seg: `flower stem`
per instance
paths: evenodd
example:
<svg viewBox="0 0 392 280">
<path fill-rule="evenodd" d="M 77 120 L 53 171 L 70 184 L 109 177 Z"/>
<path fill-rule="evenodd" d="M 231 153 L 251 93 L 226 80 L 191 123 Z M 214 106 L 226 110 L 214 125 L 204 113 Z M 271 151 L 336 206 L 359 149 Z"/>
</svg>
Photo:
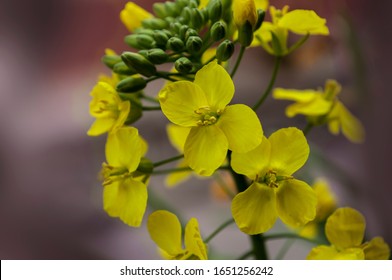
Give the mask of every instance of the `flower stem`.
<svg viewBox="0 0 392 280">
<path fill-rule="evenodd" d="M 320 244 L 320 243 L 318 240 L 306 238 L 296 234 L 292 233 L 275 233 L 277 234 L 266 235 L 264 236 L 265 240 L 279 239 L 286 238 L 290 238 L 299 239 L 307 241 L 311 243 Z"/>
<path fill-rule="evenodd" d="M 142 106 L 142 110 L 145 111 L 150 111 L 161 110 L 161 107 L 159 106 L 152 106 L 150 107 L 146 106 Z"/>
<path fill-rule="evenodd" d="M 275 61 L 273 72 L 269 83 L 268 86 L 261 97 L 258 101 L 253 107 L 252 109 L 255 111 L 263 104 L 265 100 L 268 96 L 271 91 L 276 79 L 281 63 L 282 57 L 278 56 L 276 56 Z"/>
<path fill-rule="evenodd" d="M 176 172 L 192 171 L 191 170 L 189 167 L 178 167 L 180 168 L 175 168 L 160 170 L 152 171 L 154 172 L 150 175 L 158 175 L 171 173 Z"/>
<path fill-rule="evenodd" d="M 231 218 L 225 222 L 221 225 L 212 233 L 204 240 L 204 243 L 208 243 L 218 234 L 224 229 L 231 224 L 235 222 L 234 221 L 233 218 Z"/>
<path fill-rule="evenodd" d="M 233 78 L 236 72 L 237 71 L 243 56 L 246 48 L 245 46 L 241 46 L 241 48 L 238 56 L 234 67 L 231 73 L 231 77 Z"/>
<path fill-rule="evenodd" d="M 164 165 L 164 164 L 172 162 L 177 160 L 183 158 L 184 155 L 182 154 L 180 155 L 166 159 L 155 163 L 153 163 L 153 167 L 155 168 L 159 166 Z"/>
</svg>

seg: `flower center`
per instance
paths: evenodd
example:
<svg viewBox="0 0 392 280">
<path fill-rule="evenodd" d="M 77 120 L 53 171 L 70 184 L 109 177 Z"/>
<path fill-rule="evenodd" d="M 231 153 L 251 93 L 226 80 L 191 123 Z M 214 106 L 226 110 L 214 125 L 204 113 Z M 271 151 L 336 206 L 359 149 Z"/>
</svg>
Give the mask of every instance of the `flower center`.
<svg viewBox="0 0 392 280">
<path fill-rule="evenodd" d="M 278 188 L 278 184 L 280 181 L 293 179 L 293 177 L 291 176 L 281 176 L 277 175 L 277 172 L 273 170 L 269 170 L 265 175 L 256 179 L 259 183 L 263 183 L 272 188 Z"/>
<path fill-rule="evenodd" d="M 108 114 L 106 115 L 117 117 L 119 113 L 118 107 L 117 104 L 114 104 L 110 103 L 106 100 L 99 100 L 96 105 L 94 109 L 94 113 L 103 115 L 104 114 Z"/>
<path fill-rule="evenodd" d="M 126 167 L 114 167 L 109 165 L 105 163 L 103 163 L 100 175 L 103 179 L 103 186 L 109 185 L 110 184 L 123 178 L 127 177 L 131 175 Z"/>
<path fill-rule="evenodd" d="M 207 126 L 215 124 L 219 118 L 222 113 L 222 110 L 218 109 L 216 112 L 212 111 L 210 107 L 208 106 L 203 106 L 205 107 L 201 107 L 194 111 L 196 115 L 197 114 L 200 117 L 196 124 L 199 126 Z"/>
</svg>

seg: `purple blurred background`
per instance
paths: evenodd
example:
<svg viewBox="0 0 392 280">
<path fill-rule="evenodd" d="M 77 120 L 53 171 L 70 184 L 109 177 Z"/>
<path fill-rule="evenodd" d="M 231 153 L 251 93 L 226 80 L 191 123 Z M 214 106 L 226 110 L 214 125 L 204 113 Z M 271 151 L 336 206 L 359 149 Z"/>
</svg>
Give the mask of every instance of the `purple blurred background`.
<svg viewBox="0 0 392 280">
<path fill-rule="evenodd" d="M 95 83 L 99 73 L 109 73 L 99 61 L 107 46 L 118 52 L 127 50 L 122 37 L 128 33 L 117 16 L 127 1 L 105 0 L 56 0 L 18 1 L 0 0 L 0 258 L 5 259 L 137 259 L 158 258 L 155 246 L 149 238 L 144 225 L 139 229 L 129 228 L 118 220 L 109 218 L 101 207 L 101 186 L 97 176 L 104 158 L 105 137 L 89 138 L 85 133 L 93 120 L 88 113 L 89 93 Z M 327 18 L 331 37 L 313 37 L 300 49 L 285 60 L 275 85 L 293 88 L 318 88 L 329 78 L 337 79 L 344 87 L 341 97 L 346 105 L 366 125 L 367 141 L 361 145 L 352 144 L 342 137 L 331 136 L 324 128 L 315 128 L 310 134 L 312 156 L 307 165 L 309 173 L 313 176 L 323 176 L 330 180 L 334 189 L 340 195 L 340 205 L 354 207 L 364 213 L 367 219 L 369 236 L 381 235 L 392 245 L 392 214 L 390 173 L 392 156 L 391 109 L 390 76 L 391 24 L 389 19 L 392 1 L 341 0 L 337 1 L 286 1 L 270 0 L 277 8 L 287 3 L 292 8 L 315 9 L 320 16 Z M 166 189 L 162 184 L 163 177 L 154 177 L 149 188 L 161 197 L 171 208 L 179 209 L 186 220 L 195 215 L 199 220 L 202 232 L 205 236 L 230 215 L 229 202 L 218 202 L 211 197 L 208 180 L 201 181 L 193 180 L 173 190 Z M 234 102 L 253 103 L 257 98 L 251 95 L 255 88 L 262 90 L 267 83 L 272 69 L 273 60 L 260 49 L 251 49 L 245 56 L 235 80 L 237 94 Z M 164 138 L 166 120 L 157 113 L 147 113 L 142 120 L 135 124 L 150 143 L 149 157 L 154 161 L 173 156 L 175 152 Z M 278 128 L 293 125 L 303 128 L 303 118 L 287 119 L 282 115 L 287 104 L 269 99 L 259 111 L 262 123 L 267 134 Z M 245 251 L 249 241 L 233 225 L 210 245 L 217 249 L 216 258 L 236 257 Z M 304 258 L 309 248 L 289 251 L 288 258 Z M 149 10 L 153 1 L 134 1 Z M 161 85 L 155 84 L 148 88 L 149 94 L 155 94 Z"/>
</svg>

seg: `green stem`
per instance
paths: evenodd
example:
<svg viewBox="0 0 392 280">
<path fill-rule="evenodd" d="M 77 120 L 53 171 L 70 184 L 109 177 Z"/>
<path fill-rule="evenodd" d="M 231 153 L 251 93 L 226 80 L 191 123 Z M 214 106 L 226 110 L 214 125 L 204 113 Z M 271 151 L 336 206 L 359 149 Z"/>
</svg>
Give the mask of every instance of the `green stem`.
<svg viewBox="0 0 392 280">
<path fill-rule="evenodd" d="M 154 106 L 150 107 L 146 106 L 142 106 L 142 110 L 145 111 L 152 111 L 161 110 L 161 107 L 159 106 Z"/>
<path fill-rule="evenodd" d="M 316 240 L 307 238 L 293 233 L 278 233 L 274 234 L 266 235 L 264 237 L 265 240 L 269 240 L 287 238 L 291 238 L 304 240 L 311 243 L 320 244 L 320 242 Z"/>
<path fill-rule="evenodd" d="M 151 175 L 158 175 L 171 173 L 176 172 L 192 171 L 191 170 L 189 167 L 180 167 L 178 168 L 167 169 L 161 170 L 156 170 L 155 172 L 155 169 Z"/>
<path fill-rule="evenodd" d="M 166 159 L 155 163 L 153 163 L 153 167 L 155 168 L 159 166 L 164 165 L 164 164 L 172 162 L 177 160 L 183 158 L 184 155 L 182 154 L 180 155 Z"/>
<path fill-rule="evenodd" d="M 224 229 L 228 226 L 235 222 L 234 221 L 233 218 L 231 218 L 225 222 L 221 225 L 212 233 L 206 238 L 205 237 L 204 243 L 208 243 L 218 234 Z"/>
<path fill-rule="evenodd" d="M 159 104 L 159 102 L 156 98 L 148 96 L 144 94 L 143 93 L 140 97 L 148 101 Z"/>
<path fill-rule="evenodd" d="M 178 81 L 178 80 L 171 78 L 167 73 L 163 72 L 157 72 L 156 75 L 157 76 L 164 79 L 174 82 Z"/>
<path fill-rule="evenodd" d="M 241 48 L 238 56 L 234 67 L 231 73 L 231 77 L 233 78 L 236 72 L 237 71 L 241 61 L 245 52 L 246 47 L 245 46 L 241 46 Z"/>
<path fill-rule="evenodd" d="M 255 111 L 260 107 L 268 96 L 271 91 L 276 79 L 281 63 L 282 57 L 278 56 L 276 56 L 275 61 L 273 72 L 270 80 L 268 86 L 261 97 L 258 101 L 253 107 L 252 109 Z"/>
<path fill-rule="evenodd" d="M 287 55 L 291 53 L 297 49 L 303 44 L 304 44 L 309 37 L 311 35 L 308 33 L 305 35 L 300 39 L 293 45 L 290 48 L 286 54 Z"/>
</svg>

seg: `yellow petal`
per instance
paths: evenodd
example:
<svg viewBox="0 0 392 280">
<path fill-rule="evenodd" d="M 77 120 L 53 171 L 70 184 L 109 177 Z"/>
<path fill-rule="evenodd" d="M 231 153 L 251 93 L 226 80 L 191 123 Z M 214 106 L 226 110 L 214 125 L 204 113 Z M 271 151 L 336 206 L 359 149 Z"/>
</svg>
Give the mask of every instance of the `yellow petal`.
<svg viewBox="0 0 392 280">
<path fill-rule="evenodd" d="M 204 126 L 192 128 L 186 142 L 184 150 L 184 156 L 187 163 L 194 171 L 200 175 L 206 176 L 210 176 L 215 170 L 221 166 L 225 159 L 228 148 L 228 143 L 225 134 L 215 125 L 208 126 Z"/>
<path fill-rule="evenodd" d="M 261 9 L 265 11 L 267 10 L 269 3 L 269 1 L 267 0 L 255 0 L 256 9 Z"/>
<path fill-rule="evenodd" d="M 180 152 L 182 153 L 183 152 L 185 143 L 190 131 L 190 127 L 183 127 L 172 124 L 168 124 L 166 128 L 169 140 L 174 147 Z"/>
<path fill-rule="evenodd" d="M 135 171 L 139 165 L 142 154 L 142 146 L 141 142 L 140 137 L 136 128 L 132 127 L 122 127 L 109 134 L 108 137 L 105 148 L 106 159 L 109 165 L 116 167 L 126 167 L 130 173 Z"/>
<path fill-rule="evenodd" d="M 194 112 L 199 108 L 208 107 L 208 103 L 205 95 L 202 89 L 197 85 L 188 81 L 180 81 L 168 84 L 159 92 L 159 99 L 162 111 L 170 121 L 178 125 L 187 127 L 196 126 L 200 116 Z"/>
<path fill-rule="evenodd" d="M 248 189 L 243 192 L 236 195 L 232 202 L 231 209 L 233 217 L 237 225 L 242 232 L 252 235 L 262 233 L 268 231 L 274 224 L 277 217 L 275 188 L 267 187 L 265 184 L 253 183 Z"/>
<path fill-rule="evenodd" d="M 317 199 L 315 194 L 313 190 L 309 185 L 302 181 L 294 179 L 286 180 L 279 183 L 279 187 L 277 189 L 277 211 L 279 216 L 284 223 L 290 226 L 295 227 L 303 226 L 308 222 L 313 220 L 316 214 L 316 209 Z"/>
<path fill-rule="evenodd" d="M 208 105 L 211 107 L 212 111 L 216 111 L 218 109 L 224 109 L 226 105 L 230 102 L 233 97 L 235 89 L 234 88 L 234 84 L 230 76 L 225 69 L 221 66 L 215 61 L 208 64 L 199 70 L 196 74 L 194 82 L 197 85 L 203 90 L 208 101 Z"/>
<path fill-rule="evenodd" d="M 113 118 L 98 118 L 100 119 L 96 119 L 89 129 L 87 133 L 88 136 L 97 136 L 107 132 L 112 128 L 115 121 Z"/>
<path fill-rule="evenodd" d="M 273 133 L 269 138 L 271 145 L 271 158 L 270 165 L 272 169 L 276 171 L 280 175 L 291 175 L 304 165 L 307 160 L 309 153 L 309 147 L 306 138 L 301 130 L 293 127 L 281 129 Z"/>
<path fill-rule="evenodd" d="M 245 175 L 250 179 L 254 180 L 258 174 L 263 174 L 268 170 L 265 170 L 269 167 L 271 146 L 269 141 L 264 136 L 261 144 L 254 149 L 246 153 L 239 153 L 233 152 L 231 159 L 231 166 L 237 173 Z"/>
<path fill-rule="evenodd" d="M 311 251 L 307 257 L 308 260 L 363 260 L 364 258 L 364 254 L 362 249 L 358 248 L 351 248 L 341 251 L 336 250 L 336 248 L 332 246 L 328 246 L 322 245 L 314 248 Z"/>
<path fill-rule="evenodd" d="M 154 212 L 149 216 L 147 224 L 148 231 L 152 240 L 157 244 L 157 246 L 171 256 L 174 257 L 185 252 L 182 247 L 182 234 L 181 225 L 176 215 L 170 212 L 163 210 L 159 210 Z"/>
<path fill-rule="evenodd" d="M 337 209 L 327 220 L 325 228 L 326 235 L 331 244 L 335 245 L 338 249 L 342 249 L 354 247 L 359 246 L 362 242 L 364 236 L 365 230 L 365 219 L 362 214 L 352 208 L 346 207 Z"/>
<path fill-rule="evenodd" d="M 201 260 L 207 260 L 207 249 L 205 244 L 204 243 L 200 234 L 198 222 L 196 218 L 191 218 L 186 226 L 185 231 L 185 247 L 189 254 Z"/>
<path fill-rule="evenodd" d="M 328 184 L 324 179 L 319 179 L 313 184 L 313 188 L 316 194 L 317 198 L 317 208 L 316 221 L 320 222 L 325 221 L 328 216 L 336 209 L 337 205 L 337 201 L 335 196 Z"/>
<path fill-rule="evenodd" d="M 232 8 L 233 12 L 233 19 L 236 25 L 240 26 L 244 25 L 247 21 L 253 26 L 256 24 L 257 20 L 257 12 L 255 2 L 254 0 L 233 0 Z"/>
<path fill-rule="evenodd" d="M 227 106 L 225 110 L 218 120 L 217 124 L 225 134 L 228 140 L 229 144 L 229 149 L 235 152 L 241 153 L 245 153 L 257 147 L 261 143 L 263 135 L 262 127 L 258 118 L 255 112 L 249 107 L 240 103 L 235 105 Z"/>
<path fill-rule="evenodd" d="M 318 96 L 322 94 L 321 93 L 317 91 L 313 90 L 297 90 L 291 89 L 276 88 L 273 92 L 273 97 L 276 99 L 290 100 L 295 101 L 307 103 L 313 100 Z"/>
<path fill-rule="evenodd" d="M 130 32 L 134 32 L 137 28 L 141 27 L 142 21 L 145 19 L 152 17 L 152 15 L 147 11 L 133 2 L 130 2 L 126 3 L 125 7 L 120 13 L 120 18 L 123 23 Z"/>
<path fill-rule="evenodd" d="M 180 172 L 173 172 L 169 174 L 166 178 L 165 182 L 168 187 L 173 187 L 183 182 L 189 178 L 192 174 L 192 171 L 182 171 Z M 176 167 L 177 168 L 179 168 L 188 167 L 188 166 L 184 160 L 182 161 L 180 161 Z"/>
<path fill-rule="evenodd" d="M 142 183 L 131 178 L 127 178 L 120 181 L 116 181 L 104 187 L 103 198 L 104 210 L 112 217 L 118 217 L 127 225 L 135 227 L 139 227 L 142 221 L 146 209 L 147 201 L 147 187 Z"/>
<path fill-rule="evenodd" d="M 332 105 L 332 102 L 325 100 L 320 96 L 321 97 L 316 98 L 313 100 L 307 103 L 295 103 L 287 107 L 285 112 L 288 117 L 293 117 L 298 114 L 300 114 L 308 116 L 321 116 L 327 113 L 330 109 Z"/>
<path fill-rule="evenodd" d="M 390 256 L 390 250 L 389 246 L 384 240 L 382 237 L 375 237 L 369 242 L 365 243 L 362 247 L 364 249 L 365 257 L 366 260 L 388 260 Z"/>
<path fill-rule="evenodd" d="M 298 34 L 304 35 L 308 33 L 315 35 L 329 35 L 329 31 L 326 25 L 326 20 L 318 16 L 314 11 L 310 10 L 305 10 L 297 9 L 299 10 L 294 10 L 287 13 L 281 18 L 279 22 L 279 26 L 288 29 L 292 32 Z"/>
</svg>

